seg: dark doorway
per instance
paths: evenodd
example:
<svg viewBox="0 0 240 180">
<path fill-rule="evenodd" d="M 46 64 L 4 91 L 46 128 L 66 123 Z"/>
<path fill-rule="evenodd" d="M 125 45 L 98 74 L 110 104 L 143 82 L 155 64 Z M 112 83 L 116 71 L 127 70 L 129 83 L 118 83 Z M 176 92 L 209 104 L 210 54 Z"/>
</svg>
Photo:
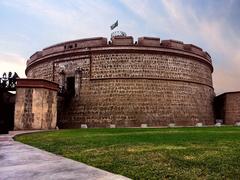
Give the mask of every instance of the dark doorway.
<svg viewBox="0 0 240 180">
<path fill-rule="evenodd" d="M 15 93 L 10 93 L 12 92 L 16 92 L 16 86 L 17 80 L 19 77 L 16 72 L 14 73 L 10 72 L 6 73 L 5 71 L 0 79 L 0 134 L 7 133 L 12 130 L 14 129 L 14 118 L 15 98 Z"/>
<path fill-rule="evenodd" d="M 13 94 L 7 91 L 0 91 L 0 134 L 5 134 L 14 129 L 14 117 L 15 99 L 15 94 Z"/>
<path fill-rule="evenodd" d="M 67 77 L 67 94 L 70 96 L 74 96 L 75 94 L 75 77 Z"/>
</svg>

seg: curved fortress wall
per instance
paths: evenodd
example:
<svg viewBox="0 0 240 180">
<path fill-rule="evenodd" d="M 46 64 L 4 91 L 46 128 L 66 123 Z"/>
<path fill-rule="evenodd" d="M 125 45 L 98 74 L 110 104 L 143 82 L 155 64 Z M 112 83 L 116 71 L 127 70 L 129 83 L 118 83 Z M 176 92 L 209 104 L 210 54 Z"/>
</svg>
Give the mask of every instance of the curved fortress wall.
<svg viewBox="0 0 240 180">
<path fill-rule="evenodd" d="M 215 105 L 215 111 L 217 120 L 219 121 L 219 120 L 224 122 L 224 124 L 230 125 L 234 125 L 234 124 L 239 126 L 240 124 L 240 92 L 238 91 L 234 92 L 227 92 L 220 95 L 216 97 L 214 101 Z"/>
<path fill-rule="evenodd" d="M 87 124 L 90 127 L 109 127 L 111 123 L 119 127 L 138 127 L 142 124 L 146 124 L 149 126 L 165 126 L 171 123 L 181 126 L 190 125 L 194 125 L 197 123 L 210 124 L 214 124 L 213 105 L 214 91 L 212 85 L 212 73 L 213 69 L 210 56 L 199 47 L 189 44 L 184 44 L 180 41 L 166 40 L 160 42 L 160 38 L 149 38 L 147 37 L 139 38 L 137 43 L 133 43 L 133 37 L 115 37 L 108 44 L 106 38 L 96 38 L 73 41 L 63 43 L 52 46 L 34 54 L 27 63 L 26 73 L 28 78 L 42 78 L 47 80 L 54 81 L 68 89 L 68 83 L 73 77 L 75 93 L 74 97 L 67 99 L 59 98 L 58 126 L 63 127 L 79 127 L 83 124 Z"/>
</svg>

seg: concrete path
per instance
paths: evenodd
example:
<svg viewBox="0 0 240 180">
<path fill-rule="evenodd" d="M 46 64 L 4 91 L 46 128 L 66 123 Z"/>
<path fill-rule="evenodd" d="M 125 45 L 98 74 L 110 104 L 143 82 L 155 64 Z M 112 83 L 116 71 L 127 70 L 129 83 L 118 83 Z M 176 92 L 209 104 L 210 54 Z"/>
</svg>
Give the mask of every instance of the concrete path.
<svg viewBox="0 0 240 180">
<path fill-rule="evenodd" d="M 89 166 L 85 164 L 68 159 L 30 146 L 17 142 L 13 140 L 11 135 L 0 135 L 0 180 L 49 180 L 53 179 L 60 180 L 64 179 L 102 180 L 127 180 L 128 178 L 118 175 L 110 173 L 106 171 Z"/>
</svg>

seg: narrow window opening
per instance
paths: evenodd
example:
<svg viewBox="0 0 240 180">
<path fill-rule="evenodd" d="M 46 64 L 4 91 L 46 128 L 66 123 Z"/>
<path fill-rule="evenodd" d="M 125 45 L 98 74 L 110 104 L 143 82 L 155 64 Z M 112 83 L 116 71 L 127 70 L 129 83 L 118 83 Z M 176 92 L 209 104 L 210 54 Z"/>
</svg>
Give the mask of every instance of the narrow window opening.
<svg viewBox="0 0 240 180">
<path fill-rule="evenodd" d="M 75 94 L 75 77 L 67 77 L 67 94 L 70 96 L 74 96 Z"/>
</svg>

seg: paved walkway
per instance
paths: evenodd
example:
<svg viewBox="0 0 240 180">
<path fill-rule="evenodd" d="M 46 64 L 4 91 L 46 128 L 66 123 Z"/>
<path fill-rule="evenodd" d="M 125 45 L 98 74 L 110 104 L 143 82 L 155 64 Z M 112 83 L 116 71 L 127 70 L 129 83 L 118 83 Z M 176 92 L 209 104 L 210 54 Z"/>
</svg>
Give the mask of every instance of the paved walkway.
<svg viewBox="0 0 240 180">
<path fill-rule="evenodd" d="M 0 135 L 0 180 L 49 180 L 53 179 L 60 180 L 65 179 L 102 180 L 127 180 L 128 178 L 118 175 L 107 172 L 103 170 L 92 167 L 85 164 L 68 159 L 27 145 L 17 142 L 13 140 L 11 135 Z"/>
</svg>

